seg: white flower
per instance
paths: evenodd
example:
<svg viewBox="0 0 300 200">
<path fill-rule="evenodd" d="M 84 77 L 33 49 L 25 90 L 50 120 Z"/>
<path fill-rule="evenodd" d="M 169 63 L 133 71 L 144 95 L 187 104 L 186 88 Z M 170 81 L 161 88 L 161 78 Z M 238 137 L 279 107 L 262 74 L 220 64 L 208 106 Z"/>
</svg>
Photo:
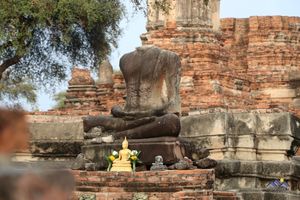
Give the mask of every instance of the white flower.
<svg viewBox="0 0 300 200">
<path fill-rule="evenodd" d="M 132 150 L 131 155 L 137 155 L 138 153 L 138 151 L 136 150 Z"/>
<path fill-rule="evenodd" d="M 118 157 L 118 152 L 116 151 L 114 151 L 113 150 L 112 155 L 116 157 L 117 155 Z"/>
</svg>

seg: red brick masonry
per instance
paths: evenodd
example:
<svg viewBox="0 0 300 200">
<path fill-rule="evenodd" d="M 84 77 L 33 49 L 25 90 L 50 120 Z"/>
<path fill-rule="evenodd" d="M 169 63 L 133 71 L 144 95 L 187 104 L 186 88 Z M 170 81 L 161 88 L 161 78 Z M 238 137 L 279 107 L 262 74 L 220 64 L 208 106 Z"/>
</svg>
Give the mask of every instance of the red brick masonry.
<svg viewBox="0 0 300 200">
<path fill-rule="evenodd" d="M 154 45 L 175 52 L 181 57 L 182 65 L 180 93 L 181 99 L 182 114 L 186 115 L 195 111 L 215 111 L 221 109 L 243 111 L 257 110 L 261 112 L 277 112 L 281 111 L 290 112 L 300 117 L 300 17 L 267 16 L 263 17 L 254 17 L 239 19 L 230 18 L 221 20 L 221 29 L 218 33 L 210 29 L 200 29 L 196 27 L 183 28 L 179 25 L 171 27 L 166 26 L 156 27 L 148 27 L 148 32 L 142 36 L 144 45 Z M 84 76 L 72 78 L 69 87 L 66 104 L 67 108 L 56 113 L 63 115 L 74 114 L 78 115 L 93 114 L 108 114 L 113 105 L 124 105 L 125 85 L 122 75 L 118 72 L 112 76 L 113 84 L 96 84 L 91 87 L 91 76 L 81 70 L 73 74 L 73 76 Z M 79 88 L 76 84 L 86 84 L 86 88 Z"/>
<path fill-rule="evenodd" d="M 214 170 L 187 170 L 185 171 L 167 171 L 153 172 L 149 171 L 132 173 L 124 172 L 105 172 L 101 171 L 97 172 L 77 171 L 73 171 L 76 181 L 76 186 L 75 199 L 79 199 L 81 195 L 86 194 L 96 195 L 96 200 L 131 200 L 137 195 L 142 194 L 146 196 L 148 200 L 172 200 L 187 199 L 210 200 L 216 199 L 217 200 L 232 200 L 237 199 L 234 193 L 214 192 L 213 189 L 214 180 L 215 180 Z"/>
</svg>

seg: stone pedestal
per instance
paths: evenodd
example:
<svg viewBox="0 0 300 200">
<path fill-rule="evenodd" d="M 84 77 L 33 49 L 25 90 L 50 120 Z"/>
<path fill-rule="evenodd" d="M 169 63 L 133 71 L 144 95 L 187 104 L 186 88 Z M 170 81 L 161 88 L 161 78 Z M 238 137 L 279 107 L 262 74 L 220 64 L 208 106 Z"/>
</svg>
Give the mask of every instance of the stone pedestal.
<svg viewBox="0 0 300 200">
<path fill-rule="evenodd" d="M 150 166 L 155 160 L 155 156 L 159 155 L 163 156 L 164 160 L 164 164 L 173 164 L 184 158 L 186 156 L 191 158 L 190 148 L 189 143 L 181 139 L 173 137 L 161 137 L 159 138 L 144 139 L 134 140 L 129 140 L 129 148 L 132 150 L 136 150 L 141 151 L 140 158 L 144 165 Z M 105 158 L 105 156 L 111 154 L 112 150 L 120 151 L 122 141 L 117 141 L 113 143 L 85 145 L 82 147 L 82 151 L 86 158 L 98 164 L 99 164 L 100 168 L 106 168 L 107 164 Z"/>
<path fill-rule="evenodd" d="M 293 200 L 300 199 L 300 162 L 295 159 L 291 161 L 252 161 L 230 160 L 225 160 L 219 161 L 216 169 L 216 175 L 215 188 L 218 190 L 223 190 L 227 191 L 232 190 L 237 191 L 239 196 L 243 200 L 255 200 L 272 199 Z M 283 177 L 289 186 L 288 190 L 283 192 L 274 191 L 266 189 L 266 185 L 271 182 L 277 180 Z"/>
<path fill-rule="evenodd" d="M 287 161 L 291 155 L 295 154 L 295 149 L 298 148 L 300 139 L 299 123 L 299 119 L 288 113 L 234 113 L 225 112 L 221 113 L 215 113 L 191 116 L 182 118 L 181 122 L 182 127 L 180 136 L 190 140 L 205 148 L 210 149 L 210 157 L 217 160 L 227 159 L 236 160 L 247 160 L 270 161 Z"/>
</svg>

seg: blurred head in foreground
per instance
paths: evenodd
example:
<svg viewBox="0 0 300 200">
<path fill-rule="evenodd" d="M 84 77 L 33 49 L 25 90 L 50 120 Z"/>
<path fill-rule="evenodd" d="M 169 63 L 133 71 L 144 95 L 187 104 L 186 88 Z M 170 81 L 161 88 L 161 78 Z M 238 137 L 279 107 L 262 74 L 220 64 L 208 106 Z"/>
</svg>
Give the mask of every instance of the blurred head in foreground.
<svg viewBox="0 0 300 200">
<path fill-rule="evenodd" d="M 19 110 L 11 110 L 0 108 L 0 200 L 68 200 L 72 198 L 72 193 L 74 186 L 74 182 L 72 174 L 66 170 L 48 170 L 38 166 L 35 168 L 28 168 L 25 166 L 19 166 L 17 163 L 11 162 L 6 163 L 5 160 L 10 158 L 9 155 L 16 152 L 21 152 L 28 149 L 29 135 L 28 126 L 25 113 Z"/>
<path fill-rule="evenodd" d="M 3 155 L 7 155 L 15 152 L 18 151 L 27 149 L 28 145 L 29 135 L 28 130 L 28 126 L 26 121 L 26 117 L 24 112 L 19 110 L 11 110 L 0 108 L 0 154 Z"/>
<path fill-rule="evenodd" d="M 43 170 L 42 172 L 38 170 L 36 171 L 30 171 L 10 170 L 4 172 L 0 170 L 0 200 L 69 200 L 73 199 L 74 180 L 72 175 L 69 171 L 63 170 L 57 171 L 59 170 L 51 171 Z"/>
</svg>

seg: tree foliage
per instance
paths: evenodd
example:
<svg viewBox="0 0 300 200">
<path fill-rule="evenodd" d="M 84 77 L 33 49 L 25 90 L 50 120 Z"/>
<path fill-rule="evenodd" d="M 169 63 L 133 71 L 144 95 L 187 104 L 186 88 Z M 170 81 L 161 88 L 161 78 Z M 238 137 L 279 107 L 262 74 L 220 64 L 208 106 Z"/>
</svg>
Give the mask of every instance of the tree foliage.
<svg viewBox="0 0 300 200">
<path fill-rule="evenodd" d="M 22 100 L 26 100 L 29 104 L 33 105 L 35 104 L 37 99 L 35 90 L 37 89 L 31 84 L 27 82 L 17 82 L 17 83 L 10 81 L 0 81 L 0 102 L 2 102 L 2 107 L 3 105 L 10 106 L 16 106 L 20 105 Z"/>
<path fill-rule="evenodd" d="M 54 95 L 53 99 L 56 103 L 54 107 L 56 109 L 60 109 L 65 107 L 66 93 L 67 92 L 62 91 L 64 92 L 60 92 Z"/>
<path fill-rule="evenodd" d="M 53 86 L 58 82 L 66 78 L 70 68 L 74 65 L 80 65 L 95 69 L 100 61 L 110 53 L 112 47 L 116 47 L 118 38 L 121 34 L 121 30 L 119 26 L 120 21 L 125 13 L 123 0 L 0 0 L 0 101 L 7 100 L 16 100 L 21 97 L 25 98 L 30 103 L 35 102 L 35 96 L 34 91 L 42 86 Z M 129 0 L 137 10 L 143 10 L 146 14 L 146 4 L 147 0 Z M 154 6 L 167 12 L 170 7 L 169 0 L 156 0 Z"/>
<path fill-rule="evenodd" d="M 162 10 L 163 12 L 168 13 L 171 8 L 170 0 L 156 0 L 152 3 L 148 5 L 151 6 L 156 9 Z M 147 0 L 130 0 L 134 5 L 137 10 L 139 10 L 143 11 L 146 16 L 147 12 Z"/>
<path fill-rule="evenodd" d="M 51 84 L 57 80 L 65 79 L 67 70 L 66 62 L 69 61 L 73 64 L 89 64 L 89 67 L 97 66 L 98 62 L 106 55 L 110 52 L 112 46 L 116 46 L 118 37 L 120 33 L 119 23 L 124 13 L 122 3 L 118 0 L 0 0 L 0 80 L 6 70 L 8 79 L 20 80 L 26 77 L 32 80 L 36 83 Z M 13 69 L 7 71 L 12 65 Z"/>
</svg>

